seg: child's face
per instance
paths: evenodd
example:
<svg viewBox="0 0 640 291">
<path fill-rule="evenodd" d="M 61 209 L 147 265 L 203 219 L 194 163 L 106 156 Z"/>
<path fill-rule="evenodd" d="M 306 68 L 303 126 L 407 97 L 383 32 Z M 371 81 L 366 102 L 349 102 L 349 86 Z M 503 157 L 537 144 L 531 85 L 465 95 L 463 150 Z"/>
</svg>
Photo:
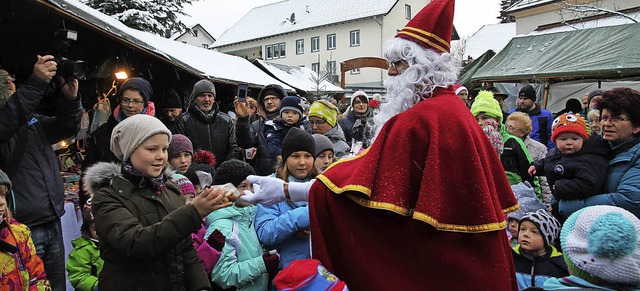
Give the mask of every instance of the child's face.
<svg viewBox="0 0 640 291">
<path fill-rule="evenodd" d="M 521 222 L 518 234 L 518 241 L 522 249 L 536 256 L 541 255 L 545 252 L 544 240 L 541 231 L 530 221 L 526 220 Z"/>
<path fill-rule="evenodd" d="M 578 152 L 582 148 L 583 144 L 583 139 L 579 134 L 570 132 L 563 132 L 558 135 L 556 139 L 556 144 L 560 152 L 564 154 L 572 154 Z"/>
<path fill-rule="evenodd" d="M 195 194 L 184 194 L 183 197 L 184 201 L 185 199 L 185 204 L 187 205 L 192 203 L 195 198 Z"/>
<path fill-rule="evenodd" d="M 479 114 L 475 116 L 476 119 L 479 125 L 481 125 L 481 126 L 485 124 L 485 122 L 489 122 L 494 121 L 497 123 L 499 123 L 498 119 L 496 118 L 483 113 L 479 113 Z"/>
<path fill-rule="evenodd" d="M 291 154 L 286 160 L 286 166 L 289 173 L 295 177 L 299 179 L 303 179 L 307 177 L 311 171 L 314 166 L 314 159 L 312 154 L 308 152 L 304 151 L 298 151 Z"/>
<path fill-rule="evenodd" d="M 293 110 L 285 110 L 281 113 L 281 117 L 286 124 L 293 125 L 297 123 L 300 119 L 300 114 L 297 112 Z"/>
<path fill-rule="evenodd" d="M 131 162 L 134 168 L 142 173 L 145 177 L 159 177 L 163 172 L 168 159 L 168 155 L 167 151 L 169 143 L 169 137 L 165 134 L 156 134 L 146 140 L 139 146 L 136 149 L 131 156 Z"/>
<path fill-rule="evenodd" d="M 95 223 L 91 223 L 89 227 L 89 230 L 91 238 L 98 240 L 99 239 L 99 235 L 98 237 L 95 226 Z"/>
<path fill-rule="evenodd" d="M 188 152 L 181 152 L 176 156 L 170 159 L 170 163 L 172 167 L 182 174 L 186 173 L 188 169 L 192 162 L 192 155 Z"/>
<path fill-rule="evenodd" d="M 324 171 L 333 161 L 334 155 L 332 151 L 330 150 L 326 150 L 321 153 L 318 156 L 315 160 L 315 165 L 320 171 Z"/>
<path fill-rule="evenodd" d="M 253 192 L 253 188 L 251 183 L 247 180 L 245 179 L 239 184 L 236 187 L 240 194 L 240 195 L 244 195 L 244 190 L 248 190 L 252 192 Z M 234 204 L 239 207 L 245 207 L 249 205 L 249 203 L 241 199 L 237 199 Z"/>
<path fill-rule="evenodd" d="M 517 219 L 513 218 L 509 218 L 508 221 L 508 229 L 512 236 L 512 237 L 517 238 L 518 236 L 518 226 L 519 222 Z"/>
</svg>

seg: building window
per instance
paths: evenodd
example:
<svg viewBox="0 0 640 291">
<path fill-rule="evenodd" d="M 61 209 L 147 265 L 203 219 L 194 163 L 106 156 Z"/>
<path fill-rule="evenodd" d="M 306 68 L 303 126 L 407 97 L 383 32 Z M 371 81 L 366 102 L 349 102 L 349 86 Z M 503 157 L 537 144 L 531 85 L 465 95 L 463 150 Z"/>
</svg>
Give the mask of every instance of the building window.
<svg viewBox="0 0 640 291">
<path fill-rule="evenodd" d="M 283 43 L 274 44 L 265 46 L 266 54 L 266 58 L 267 60 L 272 59 L 282 58 L 286 57 L 286 45 L 283 41 Z"/>
<path fill-rule="evenodd" d="M 320 47 L 320 44 L 319 37 L 312 37 L 311 40 L 311 52 L 318 52 Z"/>
<path fill-rule="evenodd" d="M 269 45 L 268 46 L 267 45 L 265 49 L 266 51 L 266 59 L 268 60 L 273 58 L 273 46 Z"/>
<path fill-rule="evenodd" d="M 198 30 L 194 30 L 196 29 L 192 30 L 192 33 L 194 37 L 198 37 Z"/>
<path fill-rule="evenodd" d="M 300 40 L 296 40 L 296 54 L 303 54 L 304 52 L 304 40 L 302 39 L 298 39 Z"/>
<path fill-rule="evenodd" d="M 336 48 L 336 35 L 334 34 L 330 34 L 328 35 L 327 36 L 327 50 L 332 50 Z"/>
<path fill-rule="evenodd" d="M 405 18 L 409 20 L 412 19 L 411 6 L 407 4 L 405 4 Z"/>
<path fill-rule="evenodd" d="M 312 70 L 317 73 L 319 73 L 320 69 L 319 63 L 312 63 L 311 66 Z"/>
<path fill-rule="evenodd" d="M 361 45 L 360 44 L 360 31 L 358 30 L 352 30 L 354 31 L 350 31 L 350 46 L 352 47 Z"/>
<path fill-rule="evenodd" d="M 327 64 L 327 69 L 328 73 L 332 75 L 336 75 L 336 61 L 328 61 Z"/>
<path fill-rule="evenodd" d="M 349 72 L 353 75 L 358 74 L 360 74 L 360 69 L 359 68 L 351 70 L 351 72 Z"/>
</svg>

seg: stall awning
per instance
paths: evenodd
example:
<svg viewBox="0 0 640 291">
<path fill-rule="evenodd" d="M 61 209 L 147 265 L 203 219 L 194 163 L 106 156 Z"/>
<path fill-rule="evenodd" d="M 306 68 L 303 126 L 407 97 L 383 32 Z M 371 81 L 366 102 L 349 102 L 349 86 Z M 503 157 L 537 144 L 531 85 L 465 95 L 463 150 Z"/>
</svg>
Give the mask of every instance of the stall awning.
<svg viewBox="0 0 640 291">
<path fill-rule="evenodd" d="M 251 85 L 261 87 L 270 84 L 278 84 L 289 90 L 293 90 L 293 88 L 277 80 L 263 72 L 245 59 L 238 57 L 182 43 L 130 28 L 113 18 L 102 13 L 75 0 L 37 0 L 35 1 L 53 8 L 97 30 L 101 31 L 122 41 L 128 46 L 146 51 L 151 54 L 197 76 L 205 77 L 218 82 L 233 84 L 245 83 Z"/>
<path fill-rule="evenodd" d="M 472 81 L 499 81 L 538 80 L 543 79 L 566 80 L 589 78 L 622 78 L 640 75 L 640 23 L 578 30 L 572 31 L 512 38 L 508 45 L 474 74 Z"/>
</svg>

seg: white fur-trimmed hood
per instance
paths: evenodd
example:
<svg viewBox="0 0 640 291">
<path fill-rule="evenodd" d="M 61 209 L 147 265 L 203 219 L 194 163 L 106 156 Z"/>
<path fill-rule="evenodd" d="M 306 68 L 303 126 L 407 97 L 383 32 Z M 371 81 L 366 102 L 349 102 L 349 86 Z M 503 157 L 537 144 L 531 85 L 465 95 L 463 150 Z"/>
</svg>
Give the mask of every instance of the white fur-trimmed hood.
<svg viewBox="0 0 640 291">
<path fill-rule="evenodd" d="M 105 162 L 99 162 L 86 169 L 83 179 L 83 189 L 90 197 L 94 195 L 100 188 L 110 186 L 114 177 L 120 175 L 120 171 L 121 166 L 120 164 Z M 177 172 L 168 166 L 164 173 L 164 175 L 170 180 L 175 180 L 175 175 Z"/>
</svg>

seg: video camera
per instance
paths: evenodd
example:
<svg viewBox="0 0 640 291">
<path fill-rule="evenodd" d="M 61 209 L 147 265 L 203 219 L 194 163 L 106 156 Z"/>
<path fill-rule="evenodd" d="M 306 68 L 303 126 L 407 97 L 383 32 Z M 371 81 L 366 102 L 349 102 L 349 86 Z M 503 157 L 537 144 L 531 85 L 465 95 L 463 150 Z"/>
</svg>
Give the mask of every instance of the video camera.
<svg viewBox="0 0 640 291">
<path fill-rule="evenodd" d="M 71 60 L 66 57 L 69 47 L 71 46 L 70 41 L 77 41 L 78 32 L 76 31 L 64 29 L 57 29 L 54 33 L 55 38 L 53 46 L 55 51 L 57 51 L 56 57 L 52 60 L 57 63 L 57 76 L 61 76 L 66 80 L 73 77 L 79 80 L 85 80 L 89 69 L 87 63 L 81 60 Z"/>
</svg>

